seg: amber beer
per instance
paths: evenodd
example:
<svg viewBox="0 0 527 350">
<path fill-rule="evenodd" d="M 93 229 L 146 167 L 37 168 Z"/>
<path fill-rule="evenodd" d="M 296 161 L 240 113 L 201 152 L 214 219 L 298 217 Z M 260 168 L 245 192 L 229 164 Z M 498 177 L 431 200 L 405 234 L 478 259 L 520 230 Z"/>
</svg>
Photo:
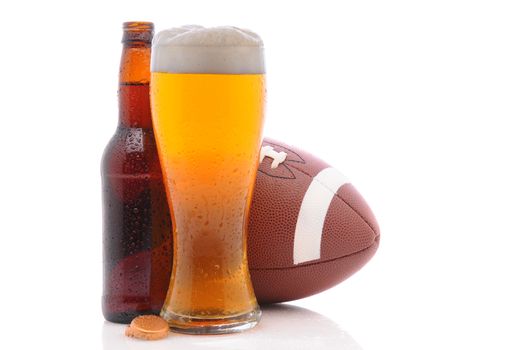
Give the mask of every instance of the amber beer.
<svg viewBox="0 0 527 350">
<path fill-rule="evenodd" d="M 174 329 L 189 333 L 226 333 L 239 331 L 253 327 L 261 317 L 250 279 L 246 254 L 247 217 L 256 174 L 263 122 L 265 86 L 262 42 L 255 33 L 228 27 L 217 28 L 185 27 L 158 33 L 153 46 L 151 94 L 154 128 L 173 221 L 177 228 L 174 232 L 175 255 L 170 286 L 161 314 Z"/>
</svg>

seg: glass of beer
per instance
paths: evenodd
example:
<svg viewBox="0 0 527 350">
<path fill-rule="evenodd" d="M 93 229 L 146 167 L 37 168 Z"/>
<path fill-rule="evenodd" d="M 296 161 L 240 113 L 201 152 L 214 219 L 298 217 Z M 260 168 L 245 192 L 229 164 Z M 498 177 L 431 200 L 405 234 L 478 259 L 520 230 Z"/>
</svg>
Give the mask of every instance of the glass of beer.
<svg viewBox="0 0 527 350">
<path fill-rule="evenodd" d="M 170 285 L 161 314 L 175 331 L 194 334 L 213 334 L 237 332 L 254 327 L 258 323 L 261 313 L 254 294 L 249 274 L 246 252 L 247 223 L 249 207 L 256 175 L 264 115 L 265 89 L 263 46 L 261 39 L 253 32 L 232 27 L 205 28 L 196 26 L 188 26 L 163 31 L 157 34 L 152 49 L 151 100 L 155 135 L 174 226 L 174 260 Z"/>
</svg>

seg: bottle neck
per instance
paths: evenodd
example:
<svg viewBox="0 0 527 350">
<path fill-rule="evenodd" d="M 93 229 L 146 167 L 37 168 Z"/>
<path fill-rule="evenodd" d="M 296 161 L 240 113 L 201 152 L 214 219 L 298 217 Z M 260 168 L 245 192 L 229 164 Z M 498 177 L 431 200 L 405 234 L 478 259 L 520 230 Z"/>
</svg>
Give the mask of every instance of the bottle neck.
<svg viewBox="0 0 527 350">
<path fill-rule="evenodd" d="M 151 128 L 152 126 L 149 94 L 150 78 L 150 40 L 126 40 L 130 36 L 125 32 L 123 39 L 123 48 L 121 60 L 119 80 L 119 125 L 123 127 L 142 128 Z"/>
<path fill-rule="evenodd" d="M 132 82 L 128 83 L 121 83 L 119 87 L 119 122 L 120 126 L 132 128 L 152 128 L 149 94 L 149 83 L 135 83 Z"/>
</svg>

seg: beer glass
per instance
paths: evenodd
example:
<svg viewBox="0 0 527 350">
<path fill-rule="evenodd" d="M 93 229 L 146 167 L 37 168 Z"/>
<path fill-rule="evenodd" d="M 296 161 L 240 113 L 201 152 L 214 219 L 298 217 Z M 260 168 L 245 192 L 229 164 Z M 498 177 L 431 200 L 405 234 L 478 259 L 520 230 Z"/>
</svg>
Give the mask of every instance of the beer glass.
<svg viewBox="0 0 527 350">
<path fill-rule="evenodd" d="M 263 122 L 265 93 L 263 47 L 261 39 L 252 32 L 232 27 L 205 28 L 193 26 L 161 31 L 154 40 L 152 51 L 151 99 L 155 134 L 169 203 L 174 224 L 174 261 L 170 285 L 161 314 L 173 329 L 184 333 L 207 334 L 238 332 L 256 326 L 261 314 L 252 287 L 246 258 L 246 243 L 248 211 L 256 175 Z"/>
</svg>

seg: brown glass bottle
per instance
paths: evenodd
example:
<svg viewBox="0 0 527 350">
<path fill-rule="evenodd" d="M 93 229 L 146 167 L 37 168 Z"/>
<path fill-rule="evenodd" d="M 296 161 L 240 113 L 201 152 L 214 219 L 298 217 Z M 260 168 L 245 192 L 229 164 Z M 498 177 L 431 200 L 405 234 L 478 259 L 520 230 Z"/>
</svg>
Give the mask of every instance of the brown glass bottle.
<svg viewBox="0 0 527 350">
<path fill-rule="evenodd" d="M 109 322 L 128 323 L 136 316 L 143 314 L 158 314 L 163 304 L 170 277 L 172 262 L 172 230 L 170 216 L 152 126 L 149 95 L 150 73 L 150 49 L 153 32 L 153 24 L 146 22 L 126 22 L 123 26 L 123 47 L 119 80 L 119 120 L 117 130 L 104 151 L 101 168 L 103 195 L 103 285 L 102 308 L 104 316 Z"/>
</svg>

